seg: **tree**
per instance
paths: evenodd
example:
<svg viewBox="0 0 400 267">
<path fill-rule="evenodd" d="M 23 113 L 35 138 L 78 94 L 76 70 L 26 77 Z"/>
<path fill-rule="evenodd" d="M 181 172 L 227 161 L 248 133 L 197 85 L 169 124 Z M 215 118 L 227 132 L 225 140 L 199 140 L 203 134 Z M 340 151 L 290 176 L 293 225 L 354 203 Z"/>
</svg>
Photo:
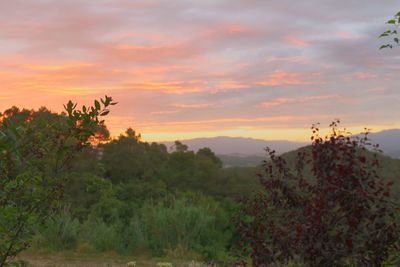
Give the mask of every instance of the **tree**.
<svg viewBox="0 0 400 267">
<path fill-rule="evenodd" d="M 107 96 L 99 101 L 95 100 L 92 107 L 82 106 L 81 111 L 76 108 L 77 104 L 70 101 L 64 106 L 67 113 L 59 115 L 50 112 L 43 108 L 37 112 L 26 110 L 20 110 L 14 107 L 0 114 L 0 266 L 4 266 L 20 252 L 28 247 L 35 225 L 43 223 L 54 210 L 58 207 L 58 203 L 63 194 L 64 174 L 73 160 L 76 153 L 89 144 L 89 139 L 95 134 L 96 130 L 105 122 L 98 117 L 108 115 L 110 105 L 115 105 L 111 97 Z"/>
<path fill-rule="evenodd" d="M 318 136 L 318 127 L 313 127 L 312 146 L 299 150 L 293 168 L 289 167 L 288 163 L 284 158 L 276 156 L 274 152 L 269 150 L 270 160 L 265 163 L 265 172 L 259 176 L 263 187 L 262 191 L 244 200 L 237 226 L 244 243 L 249 250 L 255 267 L 268 263 L 282 264 L 296 259 L 308 266 L 380 266 L 387 257 L 390 250 L 394 248 L 399 237 L 399 227 L 395 219 L 399 207 L 390 200 L 390 188 L 394 182 L 386 182 L 378 174 L 379 163 L 378 156 L 366 150 L 368 138 L 352 138 L 337 129 L 338 122 L 333 122 L 331 134 L 323 139 Z"/>
<path fill-rule="evenodd" d="M 137 181 L 141 179 L 148 180 L 155 177 L 158 173 L 162 171 L 162 164 L 167 160 L 167 150 L 165 146 L 154 143 L 150 145 L 146 142 L 142 142 L 140 134 L 138 134 L 132 129 L 130 128 L 126 130 L 126 134 L 122 135 L 108 143 L 101 146 L 103 153 L 101 161 L 105 168 L 106 173 L 106 177 L 110 179 L 114 184 L 123 183 L 131 181 Z"/>
<path fill-rule="evenodd" d="M 202 158 L 210 160 L 219 168 L 222 168 L 223 164 L 220 158 L 218 158 L 215 154 L 210 148 L 206 147 L 199 149 L 196 154 L 196 156 Z"/>
<path fill-rule="evenodd" d="M 380 38 L 393 38 L 389 41 L 391 42 L 380 46 L 380 49 L 389 48 L 391 48 L 392 49 L 394 45 L 397 46 L 399 46 L 400 44 L 400 40 L 398 36 L 398 28 L 400 24 L 400 12 L 398 12 L 393 18 L 387 21 L 386 24 L 388 24 L 392 26 L 392 29 L 389 29 L 382 33 L 379 37 Z"/>
<path fill-rule="evenodd" d="M 173 147 L 174 147 L 176 152 L 184 152 L 188 151 L 188 146 L 179 141 L 175 141 Z"/>
</svg>

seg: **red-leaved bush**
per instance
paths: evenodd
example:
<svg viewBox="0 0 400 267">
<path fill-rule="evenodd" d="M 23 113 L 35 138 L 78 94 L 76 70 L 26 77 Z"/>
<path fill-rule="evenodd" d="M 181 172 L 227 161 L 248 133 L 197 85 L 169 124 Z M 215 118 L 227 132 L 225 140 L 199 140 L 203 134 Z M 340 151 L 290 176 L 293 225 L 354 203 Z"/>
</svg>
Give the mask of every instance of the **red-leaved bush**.
<svg viewBox="0 0 400 267">
<path fill-rule="evenodd" d="M 267 149 L 271 158 L 265 162 L 265 172 L 259 176 L 264 190 L 244 200 L 238 223 L 238 229 L 245 246 L 250 252 L 252 261 L 254 266 L 264 266 L 269 263 L 279 265 L 292 261 L 298 261 L 307 266 L 380 266 L 387 257 L 389 250 L 394 250 L 399 236 L 399 227 L 395 220 L 395 216 L 398 211 L 397 205 L 390 200 L 390 188 L 394 182 L 384 180 L 378 173 L 379 165 L 378 155 L 367 150 L 368 142 L 367 135 L 362 138 L 353 138 L 343 131 L 338 130 L 338 120 L 330 125 L 332 133 L 324 138 L 319 137 L 317 127 L 313 126 L 312 146 L 308 148 L 300 149 L 294 162 L 290 163 L 283 158 L 275 155 L 275 152 Z"/>
</svg>

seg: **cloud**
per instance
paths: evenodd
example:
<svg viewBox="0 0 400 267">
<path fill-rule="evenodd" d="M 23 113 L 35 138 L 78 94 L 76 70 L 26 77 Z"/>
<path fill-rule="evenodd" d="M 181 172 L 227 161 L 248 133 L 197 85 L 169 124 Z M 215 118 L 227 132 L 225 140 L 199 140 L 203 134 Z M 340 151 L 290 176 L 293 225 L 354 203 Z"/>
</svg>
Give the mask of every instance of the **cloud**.
<svg viewBox="0 0 400 267">
<path fill-rule="evenodd" d="M 322 95 L 318 96 L 308 96 L 296 98 L 282 97 L 277 98 L 271 101 L 267 101 L 260 104 L 259 106 L 263 108 L 273 108 L 279 106 L 285 105 L 302 104 L 307 104 L 320 103 L 321 101 L 325 101 L 329 100 L 330 101 L 341 98 L 337 95 Z"/>
<path fill-rule="evenodd" d="M 109 122 L 114 134 L 126 126 L 139 127 L 143 133 L 150 132 L 156 137 L 157 131 L 180 134 L 194 128 L 204 133 L 233 132 L 247 127 L 258 130 L 258 135 L 268 127 L 287 129 L 291 127 L 307 127 L 318 119 L 325 120 L 340 117 L 355 125 L 392 125 L 400 114 L 395 107 L 399 98 L 398 56 L 395 52 L 378 50 L 381 41 L 376 38 L 386 26 L 384 22 L 397 10 L 397 0 L 387 0 L 384 5 L 378 1 L 350 0 L 345 3 L 333 0 L 319 1 L 262 0 L 142 1 L 108 0 L 91 1 L 69 0 L 50 1 L 17 0 L 13 1 L 0 1 L 0 108 L 5 109 L 12 105 L 35 107 L 45 105 L 60 112 L 63 103 L 71 99 L 83 104 L 105 94 L 111 95 L 119 101 Z"/>
<path fill-rule="evenodd" d="M 345 75 L 344 79 L 351 80 L 355 79 L 356 80 L 375 80 L 380 78 L 380 77 L 377 73 L 367 72 L 357 72 L 347 75 Z"/>
<path fill-rule="evenodd" d="M 264 80 L 255 82 L 256 85 L 271 87 L 284 87 L 288 86 L 309 85 L 319 84 L 322 82 L 317 79 L 320 77 L 320 73 L 316 72 L 313 73 L 287 72 L 283 70 L 277 70 L 273 73 L 268 75 Z"/>
<path fill-rule="evenodd" d="M 125 81 L 121 84 L 125 89 L 123 90 L 130 90 L 134 91 L 139 90 L 145 90 L 156 91 L 168 94 L 176 94 L 193 93 L 202 91 L 201 85 L 205 82 L 201 81 L 176 81 L 164 82 L 142 81 Z"/>
<path fill-rule="evenodd" d="M 310 43 L 306 41 L 292 36 L 289 36 L 285 38 L 286 42 L 287 42 L 292 45 L 300 47 L 307 47 L 311 44 Z"/>
<path fill-rule="evenodd" d="M 183 104 L 172 104 L 172 106 L 181 109 L 204 109 L 209 108 L 213 105 L 208 103 L 194 104 L 185 104 L 181 103 Z"/>
</svg>

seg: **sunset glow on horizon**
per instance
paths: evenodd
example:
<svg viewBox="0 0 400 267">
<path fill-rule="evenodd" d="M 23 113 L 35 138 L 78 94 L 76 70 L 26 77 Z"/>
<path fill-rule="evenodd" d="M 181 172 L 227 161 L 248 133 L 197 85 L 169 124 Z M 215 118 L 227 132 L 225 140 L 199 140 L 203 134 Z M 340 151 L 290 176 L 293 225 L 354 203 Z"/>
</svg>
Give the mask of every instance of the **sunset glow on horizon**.
<svg viewBox="0 0 400 267">
<path fill-rule="evenodd" d="M 64 103 L 71 100 L 81 105 L 93 104 L 93 100 L 109 94 L 118 103 L 106 119 L 106 124 L 113 136 L 118 136 L 131 126 L 147 141 L 162 141 L 219 136 L 250 137 L 259 139 L 305 141 L 309 139 L 311 125 L 319 122 L 323 128 L 336 118 L 340 118 L 343 126 L 353 133 L 359 133 L 366 127 L 376 131 L 400 127 L 398 104 L 400 100 L 400 48 L 378 50 L 382 41 L 377 38 L 387 27 L 384 22 L 398 10 L 398 1 L 355 1 L 313 0 L 308 1 L 218 0 L 172 0 L 168 1 L 156 0 L 138 1 L 118 0 L 82 1 L 81 0 L 0 1 L 0 112 L 12 106 L 34 109 L 44 106 L 55 112 L 62 112 Z"/>
</svg>

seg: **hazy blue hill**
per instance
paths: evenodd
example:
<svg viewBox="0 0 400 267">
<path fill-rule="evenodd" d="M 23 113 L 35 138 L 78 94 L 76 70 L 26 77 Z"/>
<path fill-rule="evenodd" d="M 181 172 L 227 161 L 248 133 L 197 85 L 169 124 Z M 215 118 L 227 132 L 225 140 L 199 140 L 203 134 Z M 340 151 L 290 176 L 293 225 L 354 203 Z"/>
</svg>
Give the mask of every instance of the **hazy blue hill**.
<svg viewBox="0 0 400 267">
<path fill-rule="evenodd" d="M 369 137 L 374 144 L 379 144 L 380 149 L 386 154 L 392 157 L 396 158 L 400 158 L 400 129 L 392 129 L 388 130 L 385 130 L 380 132 L 374 133 L 369 134 Z"/>
<path fill-rule="evenodd" d="M 208 147 L 216 153 L 216 154 L 221 155 L 246 156 L 251 155 L 264 156 L 265 152 L 264 150 L 267 146 L 275 149 L 278 153 L 282 153 L 290 151 L 298 148 L 307 144 L 302 142 L 294 142 L 283 140 L 265 140 L 249 138 L 237 137 L 231 137 L 219 136 L 221 137 L 205 138 L 198 138 L 194 139 L 180 140 L 180 141 L 188 146 L 190 150 L 196 151 L 201 148 Z M 172 146 L 174 142 L 163 142 L 168 147 Z"/>
<path fill-rule="evenodd" d="M 304 146 L 309 145 L 309 142 L 293 142 L 285 140 L 267 140 L 248 138 L 219 136 L 221 137 L 188 139 L 180 141 L 188 146 L 190 150 L 196 151 L 201 148 L 208 147 L 223 161 L 225 167 L 235 166 L 242 167 L 257 166 L 266 158 L 266 154 L 264 150 L 267 146 L 277 151 L 278 154 L 281 154 L 292 151 Z M 384 154 L 394 158 L 400 158 L 400 129 L 391 129 L 369 134 L 372 143 L 379 144 L 380 149 L 382 149 Z M 169 148 L 173 145 L 174 142 L 162 142 Z"/>
</svg>

